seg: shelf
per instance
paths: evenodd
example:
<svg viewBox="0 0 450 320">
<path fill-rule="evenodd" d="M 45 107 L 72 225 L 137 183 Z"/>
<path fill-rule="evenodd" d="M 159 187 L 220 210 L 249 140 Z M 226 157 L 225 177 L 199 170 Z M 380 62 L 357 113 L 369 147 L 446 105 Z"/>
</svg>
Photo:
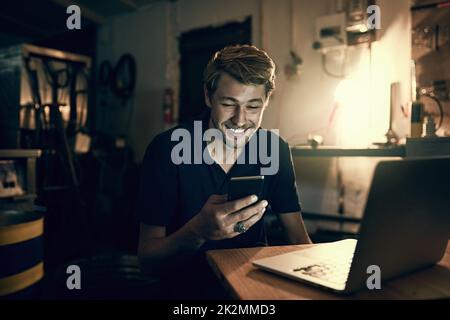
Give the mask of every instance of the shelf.
<svg viewBox="0 0 450 320">
<path fill-rule="evenodd" d="M 0 201 L 7 201 L 11 202 L 16 201 L 33 200 L 37 197 L 36 194 L 22 194 L 24 195 L 19 195 L 4 197 L 0 197 Z"/>
<path fill-rule="evenodd" d="M 349 217 L 344 215 L 330 214 L 314 213 L 306 212 L 302 212 L 302 215 L 303 219 L 308 220 L 315 220 L 330 221 L 344 223 L 361 223 L 362 219 L 361 218 L 353 217 Z"/>
<path fill-rule="evenodd" d="M 315 157 L 405 157 L 406 151 L 404 146 L 382 147 L 354 148 L 345 148 L 334 146 L 321 146 L 317 148 L 313 148 L 309 146 L 291 146 L 292 156 Z"/>
<path fill-rule="evenodd" d="M 450 157 L 450 137 L 436 137 L 434 138 L 408 138 L 406 142 L 406 157 Z"/>
<path fill-rule="evenodd" d="M 40 157 L 42 153 L 40 149 L 0 149 L 0 159 L 7 159 L 28 158 L 36 158 Z"/>
</svg>

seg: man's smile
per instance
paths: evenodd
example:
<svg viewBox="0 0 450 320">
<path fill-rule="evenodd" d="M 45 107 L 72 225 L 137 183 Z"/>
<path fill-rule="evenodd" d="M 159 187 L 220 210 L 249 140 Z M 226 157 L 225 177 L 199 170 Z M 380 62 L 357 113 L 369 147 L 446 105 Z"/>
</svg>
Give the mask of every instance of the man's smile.
<svg viewBox="0 0 450 320">
<path fill-rule="evenodd" d="M 225 125 L 226 130 L 225 130 L 227 135 L 231 136 L 234 138 L 240 138 L 244 136 L 247 130 L 246 128 L 231 127 L 227 125 Z"/>
</svg>

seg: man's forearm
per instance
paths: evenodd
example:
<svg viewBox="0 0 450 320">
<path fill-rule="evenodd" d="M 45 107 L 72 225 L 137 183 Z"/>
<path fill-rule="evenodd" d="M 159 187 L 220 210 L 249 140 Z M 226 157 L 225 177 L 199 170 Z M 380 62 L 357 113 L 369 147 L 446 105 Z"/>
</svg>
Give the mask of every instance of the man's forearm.
<svg viewBox="0 0 450 320">
<path fill-rule="evenodd" d="M 205 240 L 198 235 L 186 224 L 186 225 L 167 237 L 159 238 L 153 238 L 148 241 L 140 241 L 139 252 L 138 251 L 141 267 L 143 272 L 151 274 L 159 274 L 164 271 L 165 267 L 183 259 L 195 252 L 204 244 Z"/>
<path fill-rule="evenodd" d="M 292 244 L 311 244 L 312 242 L 309 237 L 308 233 L 303 220 L 301 216 L 301 212 L 293 212 L 289 213 L 284 213 L 279 216 L 284 227 L 287 233 L 287 240 Z"/>
</svg>

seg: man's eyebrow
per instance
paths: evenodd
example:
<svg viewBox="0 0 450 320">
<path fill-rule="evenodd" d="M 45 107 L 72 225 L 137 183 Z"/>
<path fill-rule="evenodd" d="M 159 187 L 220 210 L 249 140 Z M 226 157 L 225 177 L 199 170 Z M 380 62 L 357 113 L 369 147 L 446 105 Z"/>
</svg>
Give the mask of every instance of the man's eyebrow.
<svg viewBox="0 0 450 320">
<path fill-rule="evenodd" d="M 220 100 L 231 100 L 235 102 L 239 102 L 238 100 L 232 97 L 223 96 L 225 97 L 220 97 Z"/>
<path fill-rule="evenodd" d="M 247 102 L 259 102 L 263 103 L 263 100 L 260 98 L 254 98 L 256 99 L 251 99 Z"/>
<path fill-rule="evenodd" d="M 220 97 L 220 100 L 231 100 L 231 101 L 239 103 L 240 102 L 236 99 L 232 97 L 231 97 L 223 96 L 225 97 Z M 260 98 L 253 98 L 255 99 L 251 99 L 246 102 L 259 102 L 263 103 L 263 100 Z"/>
</svg>

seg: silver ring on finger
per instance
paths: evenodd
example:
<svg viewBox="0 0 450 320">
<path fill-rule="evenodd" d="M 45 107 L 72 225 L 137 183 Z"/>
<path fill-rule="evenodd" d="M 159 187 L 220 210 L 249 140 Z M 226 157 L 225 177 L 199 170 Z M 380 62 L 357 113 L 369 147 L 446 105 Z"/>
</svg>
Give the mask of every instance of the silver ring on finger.
<svg viewBox="0 0 450 320">
<path fill-rule="evenodd" d="M 240 221 L 236 223 L 234 227 L 234 231 L 241 234 L 247 231 L 248 230 L 242 221 Z"/>
</svg>

